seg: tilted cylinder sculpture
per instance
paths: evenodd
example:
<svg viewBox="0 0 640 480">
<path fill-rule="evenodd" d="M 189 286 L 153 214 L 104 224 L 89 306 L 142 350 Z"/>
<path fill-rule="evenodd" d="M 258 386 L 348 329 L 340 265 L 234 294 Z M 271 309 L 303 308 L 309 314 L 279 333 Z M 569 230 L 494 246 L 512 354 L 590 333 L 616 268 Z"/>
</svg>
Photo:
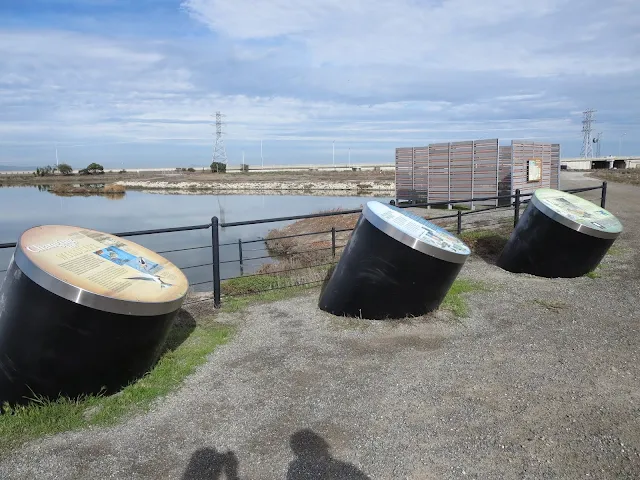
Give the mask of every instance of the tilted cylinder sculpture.
<svg viewBox="0 0 640 480">
<path fill-rule="evenodd" d="M 158 358 L 172 323 L 187 293 L 188 283 L 182 272 L 170 262 L 152 251 L 127 240 L 97 231 L 68 226 L 51 225 L 32 228 L 21 235 L 0 290 L 0 402 L 23 403 L 37 395 L 53 399 L 61 395 L 70 397 L 101 392 L 114 392 L 149 371 Z"/>
<path fill-rule="evenodd" d="M 515 273 L 527 273 L 538 276 L 550 278 L 560 277 L 567 278 L 582 276 L 596 268 L 622 230 L 622 225 L 614 215 L 597 205 L 573 194 L 547 188 L 536 190 L 498 259 L 497 266 Z"/>
<path fill-rule="evenodd" d="M 371 319 L 400 318 L 420 315 L 438 308 L 470 253 L 469 248 L 460 240 L 445 230 L 424 219 L 404 210 L 372 201 L 367 203 L 337 265 L 320 295 L 319 308 L 332 314 Z"/>
</svg>

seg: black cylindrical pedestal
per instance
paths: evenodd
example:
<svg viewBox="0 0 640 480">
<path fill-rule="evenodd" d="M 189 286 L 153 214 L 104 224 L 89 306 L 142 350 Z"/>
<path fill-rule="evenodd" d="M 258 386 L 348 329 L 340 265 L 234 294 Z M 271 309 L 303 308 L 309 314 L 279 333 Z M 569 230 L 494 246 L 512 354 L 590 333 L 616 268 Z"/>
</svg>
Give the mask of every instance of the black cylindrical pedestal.
<svg viewBox="0 0 640 480">
<path fill-rule="evenodd" d="M 622 230 L 622 226 L 615 216 L 598 206 L 572 194 L 550 189 L 539 189 L 535 193 L 503 250 L 497 262 L 499 267 L 515 273 L 526 273 L 549 278 L 569 278 L 581 276 L 596 268 Z"/>
<path fill-rule="evenodd" d="M 58 238 L 51 240 L 47 227 L 37 227 L 45 230 L 44 235 L 23 234 L 0 290 L 0 402 L 24 403 L 35 395 L 54 399 L 60 395 L 72 397 L 99 392 L 112 393 L 149 371 L 158 358 L 170 328 L 185 296 L 187 284 L 183 274 L 173 265 L 156 254 L 131 242 L 95 232 L 67 227 L 56 227 Z M 60 262 L 67 271 L 74 271 L 61 280 Z M 106 259 L 113 248 L 120 253 L 119 257 Z M 136 266 L 129 266 L 127 260 L 135 260 Z M 60 237 L 65 237 L 72 242 L 60 242 Z M 106 237 L 110 242 L 99 246 Z M 156 293 L 159 301 L 152 301 Z"/>
<path fill-rule="evenodd" d="M 331 277 L 321 293 L 318 307 L 332 314 L 371 319 L 401 318 L 420 315 L 438 308 L 459 272 L 470 251 L 462 242 L 445 230 L 421 218 L 400 209 L 376 202 L 368 202 Z"/>
</svg>

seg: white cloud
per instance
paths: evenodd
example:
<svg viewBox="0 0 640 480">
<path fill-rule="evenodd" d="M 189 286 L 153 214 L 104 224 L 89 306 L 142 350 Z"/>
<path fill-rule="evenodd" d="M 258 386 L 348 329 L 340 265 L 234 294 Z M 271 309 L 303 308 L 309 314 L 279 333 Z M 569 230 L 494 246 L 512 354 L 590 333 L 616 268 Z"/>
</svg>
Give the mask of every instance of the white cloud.
<svg viewBox="0 0 640 480">
<path fill-rule="evenodd" d="M 364 0 L 347 2 L 339 0 L 280 0 L 257 3 L 251 0 L 187 0 L 182 4 L 194 17 L 215 31 L 237 40 L 276 39 L 304 44 L 313 65 L 332 65 L 404 67 L 429 73 L 477 71 L 504 71 L 526 76 L 539 76 L 565 74 L 604 74 L 637 71 L 640 67 L 634 47 L 626 43 L 626 32 L 616 29 L 616 35 L 604 35 L 603 25 L 623 25 L 616 21 L 639 15 L 639 4 L 621 0 L 614 0 L 604 7 L 592 0 L 540 0 L 533 2 L 518 0 L 446 0 L 439 2 L 408 0 Z M 599 57 L 588 47 L 595 41 L 618 47 Z M 398 71 L 399 75 L 413 73 Z"/>
<path fill-rule="evenodd" d="M 228 148 L 265 139 L 283 146 L 288 142 L 303 142 L 311 152 L 333 139 L 372 145 L 393 145 L 478 137 L 545 138 L 580 142 L 580 110 L 593 106 L 599 110 L 600 128 L 612 132 L 624 125 L 630 138 L 638 130 L 640 49 L 640 4 L 630 0 L 612 0 L 604 5 L 598 0 L 540 0 L 534 3 L 515 0 L 349 0 L 275 0 L 268 2 L 213 0 L 186 0 L 182 6 L 192 18 L 215 33 L 194 38 L 153 38 L 114 36 L 109 31 L 85 34 L 59 28 L 0 31 L 0 161 L 6 162 L 18 148 L 26 150 L 55 142 L 65 145 L 113 145 L 121 143 L 200 145 L 205 156 L 212 141 L 211 113 L 221 109 L 227 116 Z"/>
</svg>

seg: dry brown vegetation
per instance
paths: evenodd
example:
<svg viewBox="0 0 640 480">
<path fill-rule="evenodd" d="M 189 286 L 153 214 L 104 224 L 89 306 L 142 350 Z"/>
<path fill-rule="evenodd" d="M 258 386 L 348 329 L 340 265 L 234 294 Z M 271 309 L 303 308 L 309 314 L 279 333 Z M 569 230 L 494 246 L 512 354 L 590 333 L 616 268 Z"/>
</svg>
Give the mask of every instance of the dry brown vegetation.
<svg viewBox="0 0 640 480">
<path fill-rule="evenodd" d="M 51 187 L 49 191 L 54 194 L 60 196 L 81 196 L 104 195 L 110 197 L 123 197 L 126 192 L 125 186 L 113 184 L 102 186 L 78 186 L 66 184 L 58 184 Z"/>
<path fill-rule="evenodd" d="M 635 169 L 627 169 L 609 170 L 605 169 L 592 171 L 591 176 L 608 181 L 631 184 L 634 185 L 640 185 L 640 169 L 633 168 Z"/>
<path fill-rule="evenodd" d="M 305 252 L 315 253 L 319 249 L 331 249 L 331 229 L 335 227 L 336 231 L 336 245 L 343 245 L 348 238 L 359 217 L 359 213 L 303 219 L 281 228 L 271 230 L 268 234 L 266 244 L 272 256 L 298 254 Z M 319 213 L 334 213 L 342 211 L 342 209 L 335 209 Z M 280 238 L 294 235 L 305 235 L 291 238 Z M 349 230 L 343 232 L 338 230 Z"/>
<path fill-rule="evenodd" d="M 359 214 L 345 214 L 299 220 L 282 228 L 270 230 L 266 238 L 266 245 L 270 255 L 275 259 L 274 263 L 262 265 L 258 273 L 270 273 L 275 274 L 279 272 L 288 271 L 309 281 L 322 280 L 329 264 L 338 259 L 344 246 L 347 242 L 351 231 L 359 218 Z M 336 252 L 334 260 L 332 248 L 331 230 L 334 226 L 338 230 L 348 230 L 343 232 L 336 232 Z M 342 209 L 335 209 L 319 213 L 330 213 L 342 211 Z M 305 235 L 291 238 L 279 238 L 293 235 Z M 319 265 L 323 267 L 308 269 Z"/>
</svg>

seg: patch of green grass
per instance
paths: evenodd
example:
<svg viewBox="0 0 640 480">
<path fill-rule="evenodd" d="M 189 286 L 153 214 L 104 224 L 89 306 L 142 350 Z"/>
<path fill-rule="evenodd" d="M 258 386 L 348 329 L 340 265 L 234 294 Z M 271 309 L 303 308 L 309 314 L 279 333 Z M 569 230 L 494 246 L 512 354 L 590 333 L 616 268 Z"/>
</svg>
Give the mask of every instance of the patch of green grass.
<svg viewBox="0 0 640 480">
<path fill-rule="evenodd" d="M 293 297 L 305 292 L 311 288 L 320 287 L 330 267 L 326 266 L 312 266 L 293 272 L 287 272 L 280 274 L 266 274 L 254 276 L 243 276 L 230 279 L 220 283 L 223 296 L 221 300 L 223 312 L 236 312 L 256 303 L 268 303 Z"/>
<path fill-rule="evenodd" d="M 452 205 L 452 209 L 457 210 L 464 211 L 468 211 L 472 209 L 469 206 L 461 204 L 454 204 L 456 205 Z"/>
<path fill-rule="evenodd" d="M 599 274 L 596 270 L 592 270 L 594 271 L 589 272 L 584 275 L 585 276 L 591 279 L 596 279 L 601 277 L 600 272 Z"/>
<path fill-rule="evenodd" d="M 456 279 L 453 284 L 442 303 L 441 308 L 451 311 L 457 318 L 468 317 L 469 309 L 466 299 L 463 294 L 475 291 L 486 290 L 482 283 L 464 279 Z"/>
<path fill-rule="evenodd" d="M 615 245 L 610 247 L 607 253 L 607 255 L 614 256 L 619 256 L 625 253 L 626 249 L 624 247 L 616 246 Z"/>
<path fill-rule="evenodd" d="M 448 205 L 435 205 L 431 207 L 432 209 L 439 210 L 456 210 L 467 211 L 472 209 L 468 206 L 463 204 L 452 204 L 450 209 Z"/>
<path fill-rule="evenodd" d="M 244 295 L 256 293 L 283 285 L 283 277 L 276 275 L 266 274 L 268 275 L 250 276 L 244 277 L 242 276 L 223 281 L 221 284 L 221 291 L 223 295 Z"/>
<path fill-rule="evenodd" d="M 495 230 L 485 229 L 465 231 L 460 234 L 460 238 L 467 244 L 473 253 L 484 258 L 497 258 L 500 254 L 508 241 L 511 229 L 511 226 L 505 226 Z"/>
<path fill-rule="evenodd" d="M 505 227 L 504 229 L 498 230 L 483 229 L 463 231 L 459 236 L 465 243 L 473 243 L 479 240 L 496 237 L 496 236 L 501 237 L 508 239 L 510 227 Z"/>
<path fill-rule="evenodd" d="M 0 452 L 13 448 L 37 437 L 94 426 L 112 425 L 123 418 L 134 414 L 146 412 L 154 401 L 178 387 L 187 376 L 194 372 L 195 368 L 205 362 L 206 356 L 218 346 L 225 343 L 233 332 L 230 327 L 211 323 L 207 325 L 196 326 L 187 338 L 177 347 L 166 352 L 147 375 L 113 395 L 92 395 L 74 399 L 63 398 L 53 401 L 37 398 L 29 405 L 13 407 L 3 406 L 4 414 L 0 415 Z M 175 345 L 177 336 L 184 336 L 179 327 L 173 329 L 167 345 Z"/>
<path fill-rule="evenodd" d="M 297 296 L 307 291 L 311 288 L 320 287 L 320 283 L 315 283 L 310 285 L 294 286 L 286 288 L 281 288 L 258 293 L 253 293 L 239 296 L 222 298 L 222 303 L 221 310 L 225 312 L 237 312 L 251 305 L 259 303 L 269 303 Z"/>
</svg>

